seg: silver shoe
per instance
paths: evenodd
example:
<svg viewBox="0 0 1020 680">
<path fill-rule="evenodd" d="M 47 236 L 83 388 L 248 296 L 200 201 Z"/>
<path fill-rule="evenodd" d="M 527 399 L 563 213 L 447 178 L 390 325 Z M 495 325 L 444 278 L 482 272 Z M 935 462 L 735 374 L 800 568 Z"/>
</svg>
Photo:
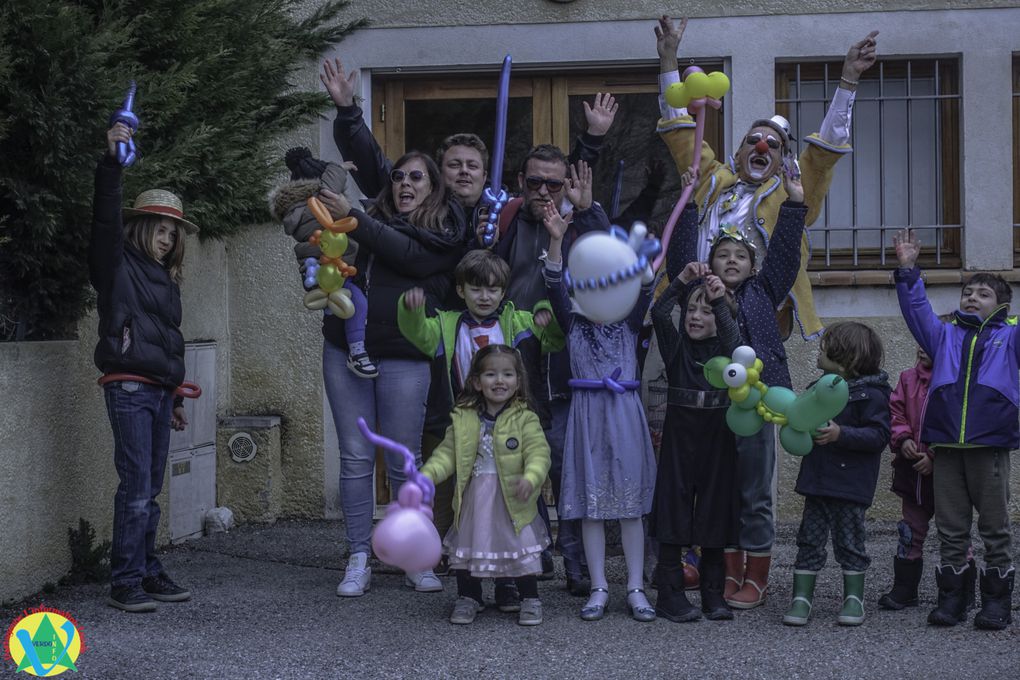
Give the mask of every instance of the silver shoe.
<svg viewBox="0 0 1020 680">
<path fill-rule="evenodd" d="M 581 610 L 580 615 L 580 619 L 587 621 L 596 621 L 603 618 L 608 600 L 608 589 L 600 587 L 595 587 L 591 589 L 590 593 L 602 592 L 607 594 L 607 603 L 602 605 L 590 605 L 586 604 Z"/>
<path fill-rule="evenodd" d="M 451 624 L 462 625 L 466 625 L 472 623 L 475 619 L 477 614 L 483 610 L 484 606 L 473 598 L 467 597 L 458 597 L 455 603 L 449 620 Z"/>
<path fill-rule="evenodd" d="M 637 621 L 642 622 L 650 622 L 656 619 L 655 608 L 649 605 L 645 606 L 635 606 L 627 604 L 630 606 L 632 618 Z M 635 593 L 639 593 L 645 595 L 644 589 L 640 588 L 636 588 L 628 591 L 628 596 Z"/>
</svg>

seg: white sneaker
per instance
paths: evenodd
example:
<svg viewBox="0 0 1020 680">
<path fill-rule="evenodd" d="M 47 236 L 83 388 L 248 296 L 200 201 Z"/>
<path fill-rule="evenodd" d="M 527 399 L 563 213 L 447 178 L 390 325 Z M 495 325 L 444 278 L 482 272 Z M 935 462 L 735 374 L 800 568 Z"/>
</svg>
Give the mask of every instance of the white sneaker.
<svg viewBox="0 0 1020 680">
<path fill-rule="evenodd" d="M 370 589 L 371 568 L 367 567 L 368 553 L 360 552 L 351 554 L 343 578 L 337 587 L 336 594 L 340 597 L 356 597 L 361 596 Z"/>
<path fill-rule="evenodd" d="M 443 586 L 441 580 L 430 570 L 413 573 L 407 573 L 405 579 L 405 586 L 414 588 L 418 592 L 439 592 L 443 591 Z"/>
</svg>

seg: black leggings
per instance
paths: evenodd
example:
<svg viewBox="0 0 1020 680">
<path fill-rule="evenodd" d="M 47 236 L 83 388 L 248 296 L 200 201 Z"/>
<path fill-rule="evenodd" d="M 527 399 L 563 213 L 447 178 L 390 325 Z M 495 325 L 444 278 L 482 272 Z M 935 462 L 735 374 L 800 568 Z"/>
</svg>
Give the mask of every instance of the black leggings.
<svg viewBox="0 0 1020 680">
<path fill-rule="evenodd" d="M 471 575 L 468 570 L 455 570 L 457 580 L 458 596 L 463 597 L 469 597 L 483 603 L 482 594 L 482 579 Z M 538 599 L 537 575 L 529 575 L 512 579 L 516 584 L 521 597 L 527 599 Z M 499 579 L 496 581 L 502 581 L 511 579 Z M 502 584 L 497 583 L 497 587 Z"/>
</svg>

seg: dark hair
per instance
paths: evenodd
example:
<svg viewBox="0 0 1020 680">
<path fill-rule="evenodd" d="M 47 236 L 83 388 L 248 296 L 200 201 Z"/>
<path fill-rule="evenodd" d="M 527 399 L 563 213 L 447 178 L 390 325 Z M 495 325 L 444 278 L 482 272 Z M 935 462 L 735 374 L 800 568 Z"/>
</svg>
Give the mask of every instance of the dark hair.
<svg viewBox="0 0 1020 680">
<path fill-rule="evenodd" d="M 820 349 L 829 359 L 843 367 L 847 372 L 847 378 L 854 378 L 878 373 L 883 359 L 883 345 L 878 335 L 870 326 L 854 321 L 836 323 L 826 328 L 820 342 Z"/>
<path fill-rule="evenodd" d="M 479 350 L 473 357 L 468 374 L 464 380 L 463 388 L 456 401 L 456 407 L 481 409 L 485 409 L 485 402 L 481 391 L 475 388 L 473 382 L 480 377 L 485 362 L 491 355 L 506 355 L 510 356 L 518 376 L 518 388 L 511 401 L 523 403 L 526 407 L 531 408 L 532 400 L 528 384 L 527 375 L 520 352 L 509 346 L 502 344 L 490 344 Z"/>
<path fill-rule="evenodd" d="M 286 152 L 285 157 L 285 164 L 291 172 L 291 180 L 308 179 L 319 179 L 327 167 L 327 162 L 314 158 L 310 150 L 306 147 L 293 147 Z"/>
<path fill-rule="evenodd" d="M 997 304 L 1008 304 L 1011 302 L 1012 294 L 1011 288 L 1008 282 L 1000 275 L 986 272 L 979 272 L 972 275 L 963 285 L 961 290 L 971 285 L 984 285 L 988 287 L 995 293 Z"/>
<path fill-rule="evenodd" d="M 451 147 L 458 146 L 462 146 L 475 149 L 480 153 L 483 167 L 488 166 L 489 162 L 489 153 L 485 144 L 478 135 L 471 133 L 456 133 L 456 134 L 446 137 L 437 148 L 435 156 L 439 164 L 442 164 L 444 155 Z"/>
<path fill-rule="evenodd" d="M 510 269 L 507 262 L 490 250 L 476 249 L 468 252 L 461 260 L 455 268 L 455 281 L 458 286 L 469 285 L 498 287 L 505 290 L 508 284 L 510 276 Z"/>
<path fill-rule="evenodd" d="M 702 297 L 707 305 L 711 306 L 711 302 L 708 298 L 708 289 L 706 284 L 702 284 L 692 287 L 689 291 L 684 303 L 685 307 L 693 300 L 697 297 Z M 730 310 L 734 319 L 738 318 L 739 308 L 734 297 L 728 289 L 724 294 L 724 298 L 728 307 Z"/>
<path fill-rule="evenodd" d="M 711 246 L 708 257 L 709 266 L 714 259 L 717 248 L 725 242 L 728 241 L 739 244 L 744 247 L 748 254 L 752 269 L 754 268 L 756 260 L 756 250 L 747 240 L 743 241 L 731 238 L 722 237 L 724 238 L 717 238 Z"/>
<path fill-rule="evenodd" d="M 425 165 L 431 185 L 431 192 L 417 208 L 405 217 L 414 226 L 436 232 L 442 232 L 449 208 L 448 204 L 449 192 L 441 178 L 439 169 L 433 160 L 427 155 L 418 151 L 410 151 L 397 160 L 393 167 L 398 170 L 412 160 L 418 159 Z M 389 181 L 383 187 L 369 211 L 371 215 L 380 217 L 386 222 L 391 221 L 400 214 L 396 206 L 393 191 L 393 182 Z"/>
<path fill-rule="evenodd" d="M 562 162 L 566 169 L 569 169 L 569 164 L 567 159 L 560 148 L 551 144 L 539 144 L 531 149 L 525 157 L 520 167 L 521 174 L 526 174 L 528 162 L 533 159 L 550 162 Z"/>
</svg>

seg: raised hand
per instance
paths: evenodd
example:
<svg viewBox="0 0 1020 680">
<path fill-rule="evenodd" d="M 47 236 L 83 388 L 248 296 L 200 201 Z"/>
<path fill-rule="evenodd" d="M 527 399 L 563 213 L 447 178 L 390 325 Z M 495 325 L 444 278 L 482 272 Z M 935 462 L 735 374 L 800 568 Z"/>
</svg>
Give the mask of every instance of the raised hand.
<svg viewBox="0 0 1020 680">
<path fill-rule="evenodd" d="M 844 62 L 842 75 L 845 79 L 855 82 L 859 80 L 861 74 L 870 68 L 875 62 L 877 57 L 876 50 L 877 41 L 875 39 L 880 31 L 872 31 L 863 39 L 852 45 L 849 49 Z"/>
<path fill-rule="evenodd" d="M 681 176 L 681 192 L 687 188 L 690 184 L 696 184 L 699 174 L 699 170 L 691 165 Z"/>
<path fill-rule="evenodd" d="M 792 172 L 783 172 L 784 187 L 790 200 L 799 203 L 803 203 L 804 199 L 804 193 L 799 170 L 799 164 L 795 159 L 791 159 L 790 166 Z"/>
<path fill-rule="evenodd" d="M 619 105 L 611 94 L 597 93 L 592 106 L 587 101 L 583 102 L 588 134 L 599 136 L 605 135 L 613 124 Z"/>
<path fill-rule="evenodd" d="M 403 298 L 404 307 L 409 311 L 415 311 L 424 307 L 426 300 L 426 296 L 423 289 L 419 287 L 415 287 L 410 289 L 404 293 Z"/>
<path fill-rule="evenodd" d="M 911 229 L 902 229 L 893 236 L 893 241 L 900 268 L 908 269 L 913 268 L 920 253 L 921 245 L 917 236 Z"/>
<path fill-rule="evenodd" d="M 726 285 L 719 277 L 713 274 L 709 274 L 705 278 L 707 292 L 706 296 L 708 300 L 715 300 L 723 297 L 726 292 Z"/>
<path fill-rule="evenodd" d="M 546 328 L 552 320 L 552 312 L 548 309 L 542 309 L 534 313 L 533 318 L 534 325 L 539 328 Z"/>
<path fill-rule="evenodd" d="M 118 142 L 122 142 L 126 143 L 130 141 L 132 133 L 129 127 L 122 123 L 118 122 L 109 129 L 107 133 L 108 153 L 111 158 L 117 158 L 117 150 L 116 146 Z"/>
<path fill-rule="evenodd" d="M 570 167 L 570 176 L 566 190 L 566 197 L 578 211 L 585 210 L 592 206 L 592 185 L 593 181 L 591 168 L 585 161 L 579 160 L 576 165 Z"/>
<path fill-rule="evenodd" d="M 675 26 L 672 19 L 667 15 L 662 15 L 658 20 L 658 24 L 654 29 L 656 40 L 656 47 L 660 60 L 660 65 L 667 66 L 669 71 L 677 68 L 676 61 L 677 50 L 687 25 L 687 18 L 680 19 L 679 24 Z"/>
<path fill-rule="evenodd" d="M 320 201 L 329 211 L 334 220 L 343 218 L 348 216 L 352 208 L 351 204 L 343 194 L 338 194 L 324 188 L 320 190 L 318 197 Z"/>
<path fill-rule="evenodd" d="M 548 202 L 543 205 L 543 213 L 542 217 L 544 225 L 550 235 L 550 238 L 557 241 L 561 241 L 567 229 L 567 224 L 552 202 Z"/>
<path fill-rule="evenodd" d="M 339 58 L 334 58 L 333 64 L 328 59 L 324 61 L 323 70 L 320 74 L 320 79 L 336 106 L 348 107 L 354 105 L 354 86 L 357 76 L 356 70 L 347 75 Z"/>
<path fill-rule="evenodd" d="M 710 267 L 707 263 L 699 262 L 689 262 L 676 278 L 686 285 L 699 278 L 706 276 L 711 273 Z"/>
</svg>

